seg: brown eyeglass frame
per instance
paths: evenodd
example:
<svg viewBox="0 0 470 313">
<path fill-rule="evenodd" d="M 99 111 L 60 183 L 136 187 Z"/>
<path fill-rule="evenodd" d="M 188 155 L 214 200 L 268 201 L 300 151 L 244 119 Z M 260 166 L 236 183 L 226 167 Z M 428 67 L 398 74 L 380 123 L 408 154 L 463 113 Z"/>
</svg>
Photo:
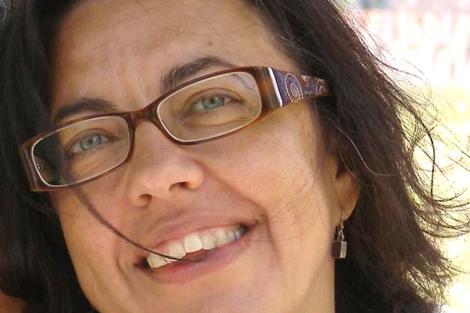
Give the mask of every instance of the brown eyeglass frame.
<svg viewBox="0 0 470 313">
<path fill-rule="evenodd" d="M 133 153 L 134 143 L 134 133 L 139 121 L 143 119 L 150 121 L 170 140 L 180 145 L 192 145 L 214 140 L 234 133 L 254 123 L 274 110 L 305 99 L 323 97 L 331 95 L 330 89 L 324 80 L 316 77 L 296 74 L 267 67 L 238 67 L 219 71 L 193 79 L 178 86 L 153 101 L 145 107 L 136 111 L 132 111 L 90 115 L 88 116 L 61 123 L 52 130 L 42 132 L 23 143 L 20 148 L 20 153 L 32 191 L 51 191 L 74 186 L 97 179 L 103 175 L 118 168 L 127 162 Z M 158 107 L 163 101 L 176 92 L 192 84 L 217 76 L 236 72 L 249 73 L 256 81 L 260 93 L 262 109 L 257 118 L 240 128 L 207 139 L 186 141 L 179 140 L 172 135 L 162 123 L 158 114 Z M 129 128 L 130 144 L 128 154 L 124 160 L 109 170 L 87 179 L 70 184 L 58 185 L 50 185 L 42 178 L 37 167 L 41 165 L 34 161 L 33 150 L 36 144 L 42 139 L 56 132 L 61 128 L 84 120 L 106 116 L 118 116 L 125 119 Z"/>
</svg>

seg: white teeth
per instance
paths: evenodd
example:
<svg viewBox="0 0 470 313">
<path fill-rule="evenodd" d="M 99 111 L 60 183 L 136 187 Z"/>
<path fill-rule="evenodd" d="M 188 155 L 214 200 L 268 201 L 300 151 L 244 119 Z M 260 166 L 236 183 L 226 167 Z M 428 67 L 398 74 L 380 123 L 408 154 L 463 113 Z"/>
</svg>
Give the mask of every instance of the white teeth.
<svg viewBox="0 0 470 313">
<path fill-rule="evenodd" d="M 200 238 L 198 234 L 192 234 L 185 237 L 184 238 L 184 248 L 187 254 L 188 253 L 194 252 L 200 250 L 201 250 L 203 246 Z"/>
<path fill-rule="evenodd" d="M 184 247 L 180 242 L 176 241 L 171 241 L 168 245 L 168 255 L 177 258 L 181 258 L 185 256 L 186 255 L 186 251 Z"/>
<path fill-rule="evenodd" d="M 230 231 L 232 232 L 228 232 L 227 235 L 230 241 L 234 241 L 236 238 L 236 236 L 234 231 Z"/>
<path fill-rule="evenodd" d="M 240 228 L 234 231 L 235 236 L 235 240 L 239 240 L 243 234 L 243 230 Z"/>
<path fill-rule="evenodd" d="M 216 228 L 199 233 L 197 232 L 190 234 L 179 240 L 173 240 L 168 242 L 166 245 L 157 251 L 162 251 L 162 254 L 177 258 L 183 258 L 186 254 L 198 251 L 202 249 L 209 250 L 220 247 L 229 243 L 239 240 L 244 235 L 244 230 L 241 226 L 235 229 L 226 227 L 227 228 Z M 176 261 L 172 259 L 168 259 L 152 253 L 147 256 L 147 262 L 150 268 L 156 269 Z"/>
<path fill-rule="evenodd" d="M 229 237 L 226 231 L 219 229 L 214 234 L 214 235 L 216 242 L 216 246 L 219 247 L 228 243 L 232 241 Z"/>
<path fill-rule="evenodd" d="M 202 245 L 203 243 L 203 249 L 208 250 L 212 249 L 216 247 L 216 241 L 214 237 L 210 234 L 203 234 L 201 237 Z"/>
<path fill-rule="evenodd" d="M 147 258 L 147 262 L 149 266 L 153 269 L 155 269 L 166 265 L 172 262 L 173 260 L 166 259 L 158 255 L 151 253 L 150 254 Z"/>
</svg>

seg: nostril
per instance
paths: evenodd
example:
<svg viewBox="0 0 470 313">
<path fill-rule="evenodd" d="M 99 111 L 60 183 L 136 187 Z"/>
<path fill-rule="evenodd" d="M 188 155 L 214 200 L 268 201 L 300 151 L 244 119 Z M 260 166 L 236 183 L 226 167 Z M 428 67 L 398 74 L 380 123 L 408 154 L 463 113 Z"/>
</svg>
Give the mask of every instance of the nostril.
<svg viewBox="0 0 470 313">
<path fill-rule="evenodd" d="M 200 183 L 199 182 L 187 181 L 183 181 L 185 182 L 180 182 L 179 185 L 184 188 L 187 189 L 191 190 L 195 190 L 199 188 L 200 187 Z"/>
<path fill-rule="evenodd" d="M 141 203 L 149 203 L 151 200 L 152 196 L 148 194 L 143 194 L 140 196 L 140 200 L 143 202 Z"/>
</svg>

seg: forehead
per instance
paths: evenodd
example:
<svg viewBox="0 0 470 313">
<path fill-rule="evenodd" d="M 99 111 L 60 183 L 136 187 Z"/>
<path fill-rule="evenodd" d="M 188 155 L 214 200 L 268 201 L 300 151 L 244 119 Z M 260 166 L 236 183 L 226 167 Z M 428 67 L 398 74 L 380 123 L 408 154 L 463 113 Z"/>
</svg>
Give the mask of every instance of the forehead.
<svg viewBox="0 0 470 313">
<path fill-rule="evenodd" d="M 200 40 L 206 37 L 226 36 L 232 33 L 239 33 L 261 25 L 257 15 L 244 1 L 233 1 L 229 0 L 209 1 L 204 0 L 192 1 L 183 0 L 161 1 L 108 0 L 98 1 L 89 0 L 78 4 L 63 20 L 56 43 L 62 50 L 69 49 L 74 52 L 73 56 L 78 57 L 85 53 L 89 56 L 90 49 L 103 53 L 108 48 L 118 48 L 122 51 L 126 46 L 129 51 L 138 52 L 150 48 L 175 46 L 184 39 L 196 39 Z"/>
<path fill-rule="evenodd" d="M 142 80 L 149 79 L 146 75 L 158 76 L 177 64 L 187 62 L 205 55 L 221 56 L 236 65 L 265 65 L 285 67 L 282 63 L 285 58 L 280 56 L 274 47 L 273 36 L 263 24 L 254 9 L 244 1 L 236 0 L 220 0 L 216 1 L 200 0 L 194 1 L 182 0 L 160 1 L 109 0 L 97 1 L 88 0 L 79 4 L 62 20 L 54 45 L 54 93 L 56 103 L 71 100 L 66 98 L 75 90 L 75 96 L 89 96 L 97 86 L 96 81 L 99 77 L 101 82 L 124 76 L 128 77 L 139 76 Z M 148 91 L 155 95 L 155 90 Z"/>
</svg>

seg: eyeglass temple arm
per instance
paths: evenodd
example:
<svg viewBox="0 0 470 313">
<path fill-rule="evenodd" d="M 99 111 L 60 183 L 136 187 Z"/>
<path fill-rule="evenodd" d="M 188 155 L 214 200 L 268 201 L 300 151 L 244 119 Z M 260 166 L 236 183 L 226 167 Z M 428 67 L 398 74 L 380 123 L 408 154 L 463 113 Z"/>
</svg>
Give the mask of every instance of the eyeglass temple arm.
<svg viewBox="0 0 470 313">
<path fill-rule="evenodd" d="M 281 103 L 280 104 L 281 107 L 294 102 L 300 101 L 306 98 L 317 98 L 331 95 L 330 90 L 325 80 L 310 76 L 293 74 L 293 73 L 271 69 L 271 72 L 275 79 L 278 92 L 277 96 Z"/>
</svg>

